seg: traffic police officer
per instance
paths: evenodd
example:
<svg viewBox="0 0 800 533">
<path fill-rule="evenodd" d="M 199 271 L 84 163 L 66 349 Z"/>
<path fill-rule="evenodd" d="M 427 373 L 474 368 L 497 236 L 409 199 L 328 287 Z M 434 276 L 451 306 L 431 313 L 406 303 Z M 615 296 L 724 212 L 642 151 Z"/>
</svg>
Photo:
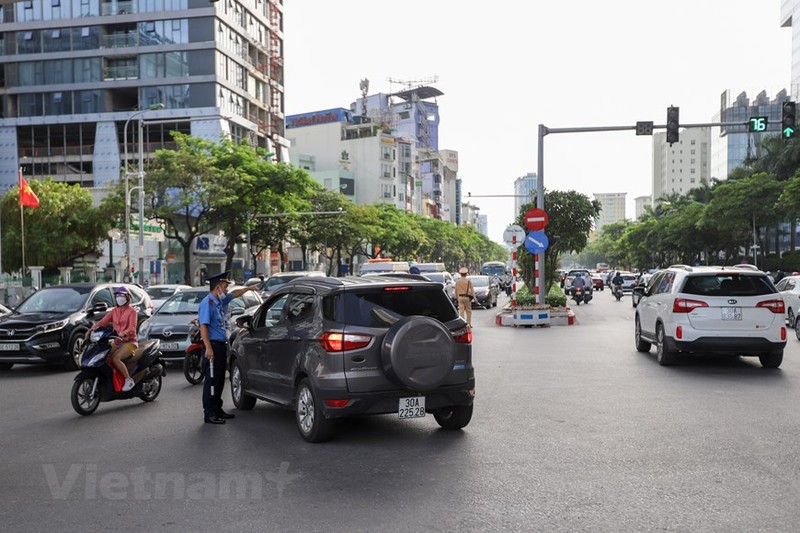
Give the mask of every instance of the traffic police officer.
<svg viewBox="0 0 800 533">
<path fill-rule="evenodd" d="M 468 277 L 469 271 L 467 267 L 462 267 L 459 271 L 461 278 L 455 282 L 455 293 L 457 298 L 459 315 L 463 317 L 467 322 L 470 327 L 471 325 L 471 304 L 473 299 L 475 299 L 475 292 L 472 284 Z"/>
<path fill-rule="evenodd" d="M 200 303 L 198 314 L 201 335 L 205 348 L 205 358 L 203 362 L 203 369 L 205 376 L 203 395 L 204 422 L 214 424 L 224 424 L 226 419 L 232 419 L 236 415 L 227 413 L 222 408 L 222 394 L 225 376 L 227 359 L 227 307 L 231 300 L 251 290 L 258 290 L 257 286 L 246 287 L 235 290 L 229 293 L 228 288 L 230 270 L 207 278 L 211 292 Z M 213 364 L 213 369 L 208 367 Z"/>
</svg>

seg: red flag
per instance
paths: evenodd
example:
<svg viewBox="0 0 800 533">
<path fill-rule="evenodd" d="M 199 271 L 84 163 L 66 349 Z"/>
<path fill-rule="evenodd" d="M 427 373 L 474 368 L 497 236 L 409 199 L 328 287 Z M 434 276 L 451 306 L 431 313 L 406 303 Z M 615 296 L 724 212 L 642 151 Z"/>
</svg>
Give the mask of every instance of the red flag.
<svg viewBox="0 0 800 533">
<path fill-rule="evenodd" d="M 20 167 L 19 172 L 20 206 L 27 206 L 33 208 L 39 207 L 39 199 L 22 175 L 22 170 Z"/>
</svg>

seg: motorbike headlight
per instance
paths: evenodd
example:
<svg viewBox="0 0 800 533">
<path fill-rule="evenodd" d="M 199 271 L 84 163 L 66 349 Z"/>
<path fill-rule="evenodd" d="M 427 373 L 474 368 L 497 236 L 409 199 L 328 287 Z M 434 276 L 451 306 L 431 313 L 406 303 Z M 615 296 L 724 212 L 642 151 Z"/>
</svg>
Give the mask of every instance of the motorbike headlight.
<svg viewBox="0 0 800 533">
<path fill-rule="evenodd" d="M 95 343 L 99 341 L 104 333 L 104 331 L 102 330 L 93 330 L 90 335 L 90 342 Z"/>
<path fill-rule="evenodd" d="M 63 328 L 68 324 L 68 320 L 63 320 L 59 321 L 46 324 L 40 326 L 40 332 L 45 333 L 59 330 Z"/>
</svg>

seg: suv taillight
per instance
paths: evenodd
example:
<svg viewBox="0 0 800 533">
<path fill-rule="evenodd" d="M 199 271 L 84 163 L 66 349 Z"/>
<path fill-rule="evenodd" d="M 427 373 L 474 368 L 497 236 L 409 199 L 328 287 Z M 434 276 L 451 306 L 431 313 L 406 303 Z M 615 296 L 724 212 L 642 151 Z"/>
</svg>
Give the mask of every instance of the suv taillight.
<svg viewBox="0 0 800 533">
<path fill-rule="evenodd" d="M 676 298 L 673 303 L 673 313 L 691 313 L 694 309 L 704 307 L 708 307 L 707 303 L 701 301 L 682 298 Z"/>
<path fill-rule="evenodd" d="M 775 299 L 759 302 L 755 307 L 766 307 L 772 312 L 776 314 L 785 314 L 785 307 L 783 299 Z"/>
<path fill-rule="evenodd" d="M 472 340 L 472 331 L 470 326 L 464 326 L 463 328 L 459 328 L 451 331 L 453 337 L 455 342 L 460 343 L 471 344 Z"/>
<path fill-rule="evenodd" d="M 325 332 L 320 336 L 319 340 L 321 344 L 326 352 L 339 352 L 363 348 L 369 345 L 372 339 L 371 335 L 350 334 L 346 334 L 339 332 Z"/>
</svg>

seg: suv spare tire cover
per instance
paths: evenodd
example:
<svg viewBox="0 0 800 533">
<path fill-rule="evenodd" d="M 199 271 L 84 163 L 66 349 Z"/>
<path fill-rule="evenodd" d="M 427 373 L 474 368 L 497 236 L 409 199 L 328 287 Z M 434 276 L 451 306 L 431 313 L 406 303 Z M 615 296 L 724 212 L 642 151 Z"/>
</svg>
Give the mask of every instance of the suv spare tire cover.
<svg viewBox="0 0 800 533">
<path fill-rule="evenodd" d="M 450 332 L 441 322 L 427 316 L 408 316 L 395 323 L 388 331 L 383 341 L 381 355 L 385 374 L 414 391 L 426 391 L 438 387 L 452 370 L 455 358 L 455 343 Z"/>
</svg>

